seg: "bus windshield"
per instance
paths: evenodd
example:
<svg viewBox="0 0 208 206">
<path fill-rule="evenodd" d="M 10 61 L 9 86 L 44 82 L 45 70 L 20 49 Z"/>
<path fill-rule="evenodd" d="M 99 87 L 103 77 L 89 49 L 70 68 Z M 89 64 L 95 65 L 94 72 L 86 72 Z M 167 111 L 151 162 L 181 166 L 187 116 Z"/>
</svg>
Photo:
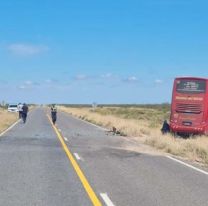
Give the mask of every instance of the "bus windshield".
<svg viewBox="0 0 208 206">
<path fill-rule="evenodd" d="M 181 80 L 177 80 L 176 83 L 176 91 L 180 93 L 186 93 L 191 94 L 196 93 L 194 94 L 199 93 L 205 93 L 206 91 L 206 81 L 204 80 L 191 80 L 183 79 Z"/>
</svg>

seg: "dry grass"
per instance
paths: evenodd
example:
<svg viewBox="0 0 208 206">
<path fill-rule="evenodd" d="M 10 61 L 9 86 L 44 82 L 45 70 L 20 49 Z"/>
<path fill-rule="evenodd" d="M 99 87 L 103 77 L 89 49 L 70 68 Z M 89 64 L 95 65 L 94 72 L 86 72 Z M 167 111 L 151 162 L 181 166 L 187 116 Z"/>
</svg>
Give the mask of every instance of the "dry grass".
<svg viewBox="0 0 208 206">
<path fill-rule="evenodd" d="M 6 129 L 13 123 L 18 119 L 18 113 L 12 113 L 8 112 L 4 109 L 0 108 L 0 132 L 4 131 Z"/>
<path fill-rule="evenodd" d="M 185 157 L 193 161 L 201 162 L 202 163 L 208 164 L 208 137 L 202 136 L 200 136 L 192 138 L 185 139 L 181 138 L 176 138 L 169 134 L 167 135 L 162 135 L 157 131 L 153 132 L 151 132 L 151 136 L 145 137 L 144 143 L 145 143 L 165 152 L 175 155 Z"/>
<path fill-rule="evenodd" d="M 188 158 L 192 160 L 208 164 L 208 137 L 198 137 L 186 139 L 176 138 L 171 135 L 161 135 L 160 130 L 162 120 L 167 119 L 169 114 L 166 108 L 165 110 L 146 108 L 118 108 L 120 107 L 112 108 L 101 108 L 94 110 L 87 108 L 82 108 L 60 107 L 61 110 L 69 113 L 77 117 L 88 121 L 105 127 L 110 129 L 114 126 L 120 131 L 122 135 L 126 135 L 130 138 L 135 136 L 138 141 L 152 146 L 158 149 L 171 154 L 180 156 Z"/>
</svg>

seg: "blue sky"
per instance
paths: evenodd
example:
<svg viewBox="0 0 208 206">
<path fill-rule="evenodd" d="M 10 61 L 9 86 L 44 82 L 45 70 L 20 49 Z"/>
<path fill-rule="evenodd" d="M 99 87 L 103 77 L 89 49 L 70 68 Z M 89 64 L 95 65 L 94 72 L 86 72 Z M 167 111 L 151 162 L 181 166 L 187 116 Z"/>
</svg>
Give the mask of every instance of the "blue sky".
<svg viewBox="0 0 208 206">
<path fill-rule="evenodd" d="M 53 102 L 62 103 L 155 103 L 170 102 L 173 79 L 177 76 L 191 76 L 208 77 L 208 16 L 207 11 L 208 5 L 207 1 L 185 0 L 96 0 L 78 0 L 74 1 L 64 0 L 18 0 L 10 0 L 6 1 L 0 0 L 0 69 L 1 73 L 0 80 L 0 101 L 4 100 L 8 102 L 24 102 L 47 103 Z"/>
</svg>

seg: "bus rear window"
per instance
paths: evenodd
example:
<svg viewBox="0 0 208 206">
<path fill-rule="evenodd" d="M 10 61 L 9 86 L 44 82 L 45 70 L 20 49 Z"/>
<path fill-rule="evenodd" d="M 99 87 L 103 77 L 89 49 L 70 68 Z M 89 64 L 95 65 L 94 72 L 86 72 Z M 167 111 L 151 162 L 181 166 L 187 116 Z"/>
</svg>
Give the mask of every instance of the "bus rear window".
<svg viewBox="0 0 208 206">
<path fill-rule="evenodd" d="M 180 93 L 205 93 L 206 91 L 206 81 L 204 80 L 176 80 L 176 91 Z"/>
</svg>

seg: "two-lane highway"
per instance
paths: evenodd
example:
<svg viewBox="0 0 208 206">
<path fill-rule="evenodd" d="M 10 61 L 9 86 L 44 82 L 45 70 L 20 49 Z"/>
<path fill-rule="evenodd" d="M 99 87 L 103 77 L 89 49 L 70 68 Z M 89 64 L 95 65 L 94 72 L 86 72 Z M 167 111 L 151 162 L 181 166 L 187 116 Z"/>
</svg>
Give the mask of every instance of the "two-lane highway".
<svg viewBox="0 0 208 206">
<path fill-rule="evenodd" d="M 14 128 L 5 134 L 0 140 L 0 205 L 5 206 L 56 206 L 61 205 L 65 206 L 72 205 L 70 206 L 81 205 L 92 205 L 76 174 L 70 164 L 67 158 L 43 109 L 35 109 L 29 116 L 26 124 L 21 123 L 17 124 Z"/>
<path fill-rule="evenodd" d="M 9 131 L 2 136 L 0 140 L 0 205 L 31 206 L 63 205 L 82 206 L 93 205 L 92 197 L 94 193 L 101 205 L 114 206 L 173 206 L 177 205 L 186 206 L 208 206 L 208 176 L 171 160 L 165 157 L 153 155 L 149 155 L 125 149 L 126 140 L 122 137 L 110 135 L 105 131 L 87 123 L 74 118 L 67 114 L 60 112 L 58 114 L 57 129 L 52 127 L 43 108 L 38 108 L 31 112 L 26 124 L 19 123 Z M 89 185 L 93 191 L 89 191 Z"/>
<path fill-rule="evenodd" d="M 89 181 L 93 186 L 97 193 L 106 193 L 115 206 L 168 206 L 173 206 L 177 205 L 186 206 L 208 206 L 208 198 L 207 194 L 208 188 L 208 176 L 198 172 L 162 156 L 150 155 L 125 149 L 126 142 L 124 138 L 117 136 L 107 134 L 105 131 L 85 122 L 79 120 L 65 113 L 59 113 L 58 127 L 61 131 L 64 137 L 66 137 L 68 141 L 66 142 L 71 149 L 73 153 L 78 154 L 81 159 L 79 163 L 83 169 Z"/>
</svg>

